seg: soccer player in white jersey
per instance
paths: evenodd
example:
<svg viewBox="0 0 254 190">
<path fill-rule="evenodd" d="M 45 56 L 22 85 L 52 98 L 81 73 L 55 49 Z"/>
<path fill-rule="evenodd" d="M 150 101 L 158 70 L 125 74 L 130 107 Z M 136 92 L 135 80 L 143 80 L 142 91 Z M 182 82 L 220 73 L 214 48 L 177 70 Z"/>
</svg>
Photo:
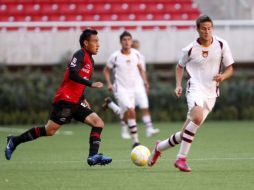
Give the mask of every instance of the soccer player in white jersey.
<svg viewBox="0 0 254 190">
<path fill-rule="evenodd" d="M 108 90 L 113 92 L 121 111 L 122 118 L 127 124 L 129 128 L 131 135 L 132 142 L 134 147 L 140 144 L 138 137 L 136 120 L 135 105 L 135 91 L 137 83 L 136 76 L 138 71 L 143 79 L 143 83 L 148 91 L 150 85 L 148 84 L 144 70 L 141 64 L 140 58 L 141 56 L 139 52 L 131 47 L 132 41 L 132 37 L 130 33 L 125 30 L 120 36 L 120 41 L 122 49 L 115 52 L 110 56 L 104 69 L 104 75 L 108 86 Z M 112 84 L 110 77 L 110 71 L 113 70 L 114 76 L 114 84 Z"/>
<path fill-rule="evenodd" d="M 226 41 L 217 37 L 212 35 L 213 23 L 209 16 L 203 15 L 196 20 L 197 31 L 199 35 L 198 39 L 193 42 L 182 50 L 182 54 L 178 64 L 176 67 L 176 84 L 175 93 L 177 97 L 181 96 L 183 91 L 182 88 L 182 80 L 185 67 L 189 77 L 187 82 L 186 93 L 188 108 L 187 118 L 182 130 L 182 131 L 177 132 L 165 140 L 161 141 L 157 141 L 154 149 L 148 163 L 149 166 L 153 166 L 163 151 L 172 147 L 180 143 L 180 148 L 175 163 L 175 167 L 184 172 L 190 172 L 191 170 L 186 161 L 190 148 L 198 128 L 200 127 L 214 106 L 216 99 L 219 95 L 219 84 L 233 75 L 233 68 L 232 64 L 234 63 L 230 49 Z M 224 67 L 224 71 L 222 71 L 222 66 Z"/>
<path fill-rule="evenodd" d="M 152 122 L 150 113 L 149 108 L 148 96 L 147 95 L 148 93 L 145 88 L 143 80 L 139 72 L 137 72 L 136 82 L 135 97 L 135 104 L 141 109 L 142 115 L 142 120 L 146 127 L 146 133 L 147 137 L 151 137 L 158 133 L 159 133 L 159 129 L 153 127 L 153 123 Z M 117 115 L 120 117 L 121 121 L 121 137 L 124 139 L 129 139 L 131 138 L 128 131 L 128 127 L 126 123 L 122 120 L 120 107 L 108 97 L 107 97 L 104 104 L 103 105 L 104 109 L 109 108 Z M 144 70 L 145 71 L 146 71 L 146 67 L 145 58 L 140 52 L 140 62 Z M 132 44 L 132 48 L 133 48 L 139 51 L 140 45 L 139 41 L 137 40 L 133 40 Z"/>
</svg>

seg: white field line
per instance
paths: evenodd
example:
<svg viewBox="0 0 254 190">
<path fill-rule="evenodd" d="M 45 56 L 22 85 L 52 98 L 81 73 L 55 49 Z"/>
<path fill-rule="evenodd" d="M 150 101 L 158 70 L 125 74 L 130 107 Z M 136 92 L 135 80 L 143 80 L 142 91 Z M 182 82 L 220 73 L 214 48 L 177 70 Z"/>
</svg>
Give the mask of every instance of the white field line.
<svg viewBox="0 0 254 190">
<path fill-rule="evenodd" d="M 0 127 L 0 132 L 15 133 L 22 133 L 28 129 L 18 128 L 14 128 Z M 73 132 L 71 131 L 64 131 L 58 130 L 56 133 L 56 134 L 61 135 L 73 135 Z"/>
<path fill-rule="evenodd" d="M 68 160 L 50 161 L 37 160 L 35 161 L 28 160 L 26 161 L 11 161 L 1 162 L 0 165 L 5 164 L 12 164 L 10 163 L 17 164 L 56 164 L 81 163 L 86 163 L 86 160 Z M 220 157 L 222 158 L 199 158 L 187 159 L 190 161 L 235 161 L 250 160 L 254 160 L 254 157 L 235 157 L 229 158 L 231 157 L 224 157 L 226 158 Z M 117 160 L 119 159 L 113 159 L 113 162 L 129 162 L 132 160 L 128 159 L 123 159 Z M 172 159 L 161 159 L 158 161 L 175 161 Z"/>
</svg>

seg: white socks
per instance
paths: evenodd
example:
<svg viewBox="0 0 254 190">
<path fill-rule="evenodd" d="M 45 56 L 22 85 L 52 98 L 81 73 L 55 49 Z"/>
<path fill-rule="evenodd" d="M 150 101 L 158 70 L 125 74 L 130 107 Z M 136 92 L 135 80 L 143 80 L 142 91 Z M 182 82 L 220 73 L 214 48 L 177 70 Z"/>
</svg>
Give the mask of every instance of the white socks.
<svg viewBox="0 0 254 190">
<path fill-rule="evenodd" d="M 132 141 L 133 145 L 134 143 L 138 143 L 139 142 L 138 137 L 136 122 L 136 120 L 134 119 L 128 119 L 128 121 L 127 121 L 131 136 Z"/>
<path fill-rule="evenodd" d="M 191 145 L 192 142 L 195 136 L 197 130 L 199 126 L 194 123 L 191 121 L 190 120 L 189 124 L 188 124 L 183 132 L 183 135 L 181 144 L 179 152 L 177 156 L 177 158 L 186 158 L 189 152 Z"/>
<path fill-rule="evenodd" d="M 170 136 L 171 137 L 165 140 L 160 142 L 157 146 L 157 150 L 161 152 L 167 149 L 174 147 L 174 146 L 179 144 L 179 142 L 180 144 L 182 140 L 181 135 L 181 131 L 177 132 L 174 134 Z"/>
<path fill-rule="evenodd" d="M 146 127 L 147 128 L 153 128 L 153 126 L 150 115 L 146 115 L 142 117 L 142 120 Z"/>
<path fill-rule="evenodd" d="M 120 110 L 121 112 L 120 108 L 117 104 L 112 101 L 109 103 L 108 102 L 108 106 L 113 112 L 119 116 L 120 116 Z"/>
</svg>

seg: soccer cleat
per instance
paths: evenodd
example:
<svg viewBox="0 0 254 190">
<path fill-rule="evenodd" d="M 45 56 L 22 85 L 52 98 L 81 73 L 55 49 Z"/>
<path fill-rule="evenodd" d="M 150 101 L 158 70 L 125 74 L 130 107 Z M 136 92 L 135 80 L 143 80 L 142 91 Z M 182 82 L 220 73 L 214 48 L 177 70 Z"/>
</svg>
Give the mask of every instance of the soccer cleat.
<svg viewBox="0 0 254 190">
<path fill-rule="evenodd" d="M 160 142 L 161 141 L 156 141 L 156 143 L 151 155 L 148 160 L 148 166 L 151 167 L 156 163 L 157 159 L 161 156 L 161 152 L 157 150 L 158 145 Z"/>
<path fill-rule="evenodd" d="M 106 110 L 108 108 L 108 104 L 113 101 L 112 100 L 110 97 L 106 97 L 104 100 L 104 102 L 102 106 L 103 110 Z"/>
<path fill-rule="evenodd" d="M 90 156 L 87 158 L 87 162 L 89 166 L 100 165 L 106 165 L 112 162 L 112 158 L 105 156 L 102 154 L 96 154 L 92 156 Z"/>
<path fill-rule="evenodd" d="M 122 126 L 121 129 L 121 135 L 122 139 L 130 139 L 131 137 L 128 131 L 128 126 Z"/>
<path fill-rule="evenodd" d="M 133 149 L 137 146 L 142 145 L 138 142 L 137 142 L 133 144 L 132 149 Z"/>
<path fill-rule="evenodd" d="M 155 135 L 160 132 L 160 129 L 154 128 L 150 127 L 152 128 L 147 128 L 146 131 L 146 135 L 147 137 L 151 137 Z"/>
<path fill-rule="evenodd" d="M 178 158 L 175 163 L 175 167 L 179 169 L 180 171 L 185 172 L 191 172 L 191 169 L 188 165 L 186 161 L 186 158 Z"/>
<path fill-rule="evenodd" d="M 14 152 L 15 148 L 16 148 L 13 143 L 13 140 L 14 136 L 7 136 L 7 144 L 5 150 L 5 156 L 7 160 L 10 160 L 13 152 Z"/>
</svg>

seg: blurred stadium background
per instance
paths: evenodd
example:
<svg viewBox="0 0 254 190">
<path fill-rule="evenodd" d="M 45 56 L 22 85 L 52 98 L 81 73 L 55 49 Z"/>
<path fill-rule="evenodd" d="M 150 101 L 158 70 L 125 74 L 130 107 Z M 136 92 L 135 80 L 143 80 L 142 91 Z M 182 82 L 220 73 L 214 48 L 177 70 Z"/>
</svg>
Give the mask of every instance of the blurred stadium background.
<svg viewBox="0 0 254 190">
<path fill-rule="evenodd" d="M 195 30 L 195 19 L 201 14 L 207 14 L 215 21 L 214 34 L 227 40 L 231 48 L 236 62 L 235 67 L 235 76 L 221 86 L 222 92 L 214 111 L 209 118 L 216 120 L 239 120 L 254 119 L 254 47 L 254 2 L 250 0 L 215 0 L 211 1 L 201 0 L 88 0 L 0 0 L 0 117 L 0 124 L 9 124 L 44 123 L 47 118 L 52 98 L 63 76 L 63 72 L 74 51 L 79 48 L 78 38 L 82 30 L 88 27 L 99 30 L 100 46 L 99 54 L 95 57 L 96 64 L 94 78 L 98 80 L 104 80 L 101 72 L 107 59 L 112 52 L 120 48 L 119 41 L 119 34 L 124 30 L 128 30 L 132 33 L 134 38 L 141 42 L 141 51 L 146 57 L 148 74 L 151 85 L 150 101 L 152 116 L 155 121 L 173 121 L 185 119 L 186 107 L 184 99 L 178 100 L 173 96 L 174 82 L 174 71 L 181 49 L 198 36 Z M 93 90 L 89 91 L 88 100 L 93 104 L 93 109 L 109 122 L 118 120 L 109 112 L 104 113 L 100 106 L 103 102 L 104 97 L 109 95 L 105 87 L 103 91 Z"/>
</svg>

